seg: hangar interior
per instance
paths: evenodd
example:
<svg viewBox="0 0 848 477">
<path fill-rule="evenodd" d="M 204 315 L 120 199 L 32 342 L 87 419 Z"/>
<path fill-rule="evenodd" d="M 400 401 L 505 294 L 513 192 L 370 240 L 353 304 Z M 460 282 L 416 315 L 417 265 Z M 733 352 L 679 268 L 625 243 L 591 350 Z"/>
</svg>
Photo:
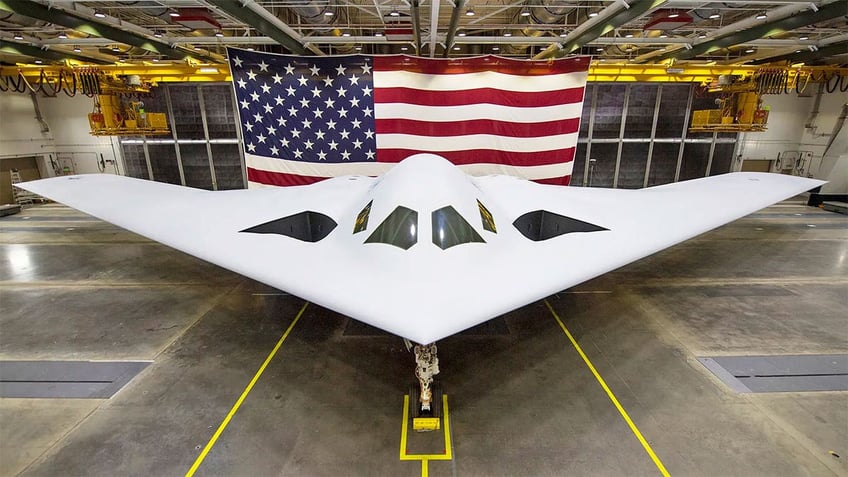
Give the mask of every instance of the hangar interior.
<svg viewBox="0 0 848 477">
<path fill-rule="evenodd" d="M 737 171 L 766 171 L 828 180 L 818 195 L 832 210 L 809 206 L 811 194 L 799 196 L 439 342 L 443 404 L 440 430 L 415 433 L 404 398 L 413 394 L 412 355 L 397 337 L 54 203 L 24 203 L 21 213 L 0 218 L 0 475 L 848 475 L 848 219 L 844 214 L 848 183 L 848 128 L 844 128 L 848 83 L 845 2 L 648 0 L 569 2 L 550 0 L 479 2 L 465 0 L 143 1 L 19 1 L 0 1 L 0 203 L 14 203 L 13 169 L 22 181 L 71 174 L 116 174 L 209 190 L 245 189 L 244 151 L 225 47 L 301 55 L 402 54 L 460 59 L 487 54 L 538 60 L 577 54 L 592 55 L 570 187 L 642 188 Z M 99 129 L 93 122 L 92 76 L 100 92 L 143 101 L 147 112 L 165 113 L 161 129 L 147 134 L 125 124 Z M 725 106 L 747 94 L 756 94 L 763 117 L 746 122 Z M 695 120 L 700 111 L 718 111 L 719 117 Z"/>
</svg>

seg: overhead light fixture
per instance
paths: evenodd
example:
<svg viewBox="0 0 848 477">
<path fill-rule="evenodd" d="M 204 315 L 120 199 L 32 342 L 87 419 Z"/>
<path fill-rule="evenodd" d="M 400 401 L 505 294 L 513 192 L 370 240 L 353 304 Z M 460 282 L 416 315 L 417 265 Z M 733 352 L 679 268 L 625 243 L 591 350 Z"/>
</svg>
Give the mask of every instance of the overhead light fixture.
<svg viewBox="0 0 848 477">
<path fill-rule="evenodd" d="M 595 10 L 592 11 L 588 13 L 588 17 L 593 18 L 598 16 L 599 14 L 599 12 Z"/>
<path fill-rule="evenodd" d="M 713 10 L 713 11 L 709 16 L 708 18 L 711 19 L 717 19 L 721 18 L 721 14 L 720 14 L 719 10 Z"/>
<path fill-rule="evenodd" d="M 161 38 L 163 36 L 161 32 L 159 31 L 154 31 L 154 37 L 159 38 Z"/>
<path fill-rule="evenodd" d="M 799 53 L 803 50 L 795 50 L 795 53 Z"/>
<path fill-rule="evenodd" d="M 750 53 L 754 53 L 756 50 L 753 48 L 749 48 L 745 50 L 745 53 L 750 54 Z"/>
<path fill-rule="evenodd" d="M 703 32 L 698 35 L 699 40 L 700 39 L 703 39 L 707 37 L 707 34 Z"/>
<path fill-rule="evenodd" d="M 246 50 L 251 51 L 255 51 L 255 48 L 250 46 L 246 48 L 248 49 Z"/>
<path fill-rule="evenodd" d="M 625 38 L 633 38 L 634 35 L 631 33 L 629 33 L 625 35 Z"/>
<path fill-rule="evenodd" d="M 400 12 L 395 8 L 393 8 L 389 14 L 389 16 L 394 17 L 398 17 L 400 16 Z"/>
<path fill-rule="evenodd" d="M 351 36 L 350 32 L 346 32 L 348 31 L 342 33 L 343 38 L 344 37 L 349 37 Z"/>
<path fill-rule="evenodd" d="M 399 49 L 401 49 L 401 51 L 407 51 L 408 49 L 408 47 L 407 46 L 403 46 Z"/>
<path fill-rule="evenodd" d="M 178 11 L 174 10 L 170 10 L 169 12 L 169 16 L 173 18 L 175 18 L 180 17 L 180 13 Z"/>
<path fill-rule="evenodd" d="M 120 48 L 116 45 L 115 45 L 111 47 L 111 51 L 114 52 L 120 52 Z"/>
<path fill-rule="evenodd" d="M 222 31 L 221 30 L 217 30 L 214 35 L 219 38 L 224 36 Z"/>
<path fill-rule="evenodd" d="M 474 16 L 475 14 L 474 10 L 472 7 L 468 7 L 465 13 L 466 16 Z"/>
<path fill-rule="evenodd" d="M 198 70 L 199 73 L 212 74 L 218 74 L 220 73 L 218 69 L 214 67 L 200 67 Z"/>
<path fill-rule="evenodd" d="M 355 46 L 355 50 L 357 51 L 361 51 L 362 49 L 362 47 L 360 46 Z"/>
<path fill-rule="evenodd" d="M 382 37 L 384 36 L 383 32 L 379 31 L 377 32 L 375 32 L 374 35 L 376 37 Z"/>
<path fill-rule="evenodd" d="M 679 17 L 680 14 L 676 11 L 671 11 L 667 16 L 667 18 L 675 18 Z"/>
<path fill-rule="evenodd" d="M 106 16 L 106 14 L 101 11 L 97 10 L 95 10 L 94 15 L 95 17 L 100 18 L 105 18 Z"/>
<path fill-rule="evenodd" d="M 508 31 L 506 32 L 504 32 L 503 36 L 506 37 L 511 37 L 512 35 L 512 33 Z"/>
<path fill-rule="evenodd" d="M 82 51 L 80 47 L 78 46 L 74 46 L 73 49 L 74 52 L 80 52 Z"/>
<path fill-rule="evenodd" d="M 600 52 L 604 51 L 604 48 L 602 47 L 596 47 L 596 51 Z"/>
<path fill-rule="evenodd" d="M 520 15 L 520 16 L 525 17 L 530 16 L 531 14 L 530 10 L 526 7 L 525 7 L 521 10 Z"/>
<path fill-rule="evenodd" d="M 156 58 L 156 57 L 152 59 L 152 62 L 159 62 L 159 58 Z"/>
<path fill-rule="evenodd" d="M 42 60 L 38 59 L 37 58 L 34 62 L 37 64 L 42 64 Z"/>
<path fill-rule="evenodd" d="M 799 40 L 804 41 L 809 39 L 809 36 L 805 35 L 803 35 L 799 37 Z"/>
<path fill-rule="evenodd" d="M 22 40 L 24 39 L 22 35 L 18 33 L 16 33 L 13 38 L 16 40 Z"/>
<path fill-rule="evenodd" d="M 199 51 L 202 49 L 198 46 L 194 46 L 193 49 L 195 51 Z"/>
<path fill-rule="evenodd" d="M 327 17 L 331 17 L 335 15 L 335 13 L 331 10 L 324 10 L 323 15 Z"/>
<path fill-rule="evenodd" d="M 457 33 L 457 36 L 461 37 L 465 37 L 466 36 L 466 32 L 462 31 L 461 31 Z"/>
<path fill-rule="evenodd" d="M 668 34 L 664 33 L 663 33 L 659 35 L 659 38 L 668 38 Z"/>
<path fill-rule="evenodd" d="M 559 35 L 561 37 L 566 37 L 568 35 L 568 31 L 567 30 L 563 30 Z"/>
<path fill-rule="evenodd" d="M 66 33 L 64 32 L 60 32 L 58 36 L 59 39 L 66 39 L 68 38 Z"/>
<path fill-rule="evenodd" d="M 461 48 L 458 46 L 454 46 L 453 49 L 455 51 L 459 51 Z"/>
<path fill-rule="evenodd" d="M 498 51 L 501 49 L 497 46 L 493 46 L 492 49 L 492 51 Z"/>
<path fill-rule="evenodd" d="M 763 12 L 758 13 L 755 18 L 758 20 L 766 19 L 767 18 L 767 14 L 764 10 Z"/>
</svg>

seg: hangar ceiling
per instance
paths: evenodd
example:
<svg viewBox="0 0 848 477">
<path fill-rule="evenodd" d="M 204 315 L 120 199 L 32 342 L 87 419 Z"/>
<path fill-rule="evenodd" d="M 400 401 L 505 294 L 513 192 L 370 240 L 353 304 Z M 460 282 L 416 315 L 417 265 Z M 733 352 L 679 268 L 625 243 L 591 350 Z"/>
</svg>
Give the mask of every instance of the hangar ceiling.
<svg viewBox="0 0 848 477">
<path fill-rule="evenodd" d="M 600 60 L 641 64 L 695 63 L 721 65 L 763 64 L 780 62 L 836 65 L 848 65 L 848 8 L 844 1 L 763 1 L 627 0 L 574 2 L 553 0 L 497 1 L 455 0 L 297 0 L 60 1 L 0 0 L 0 61 L 6 64 L 61 62 L 65 60 L 102 64 L 119 62 L 184 62 L 188 56 L 202 63 L 224 63 L 226 46 L 311 55 L 363 53 L 403 53 L 439 57 L 457 57 L 492 54 L 521 58 L 546 58 L 580 53 L 593 55 Z"/>
</svg>

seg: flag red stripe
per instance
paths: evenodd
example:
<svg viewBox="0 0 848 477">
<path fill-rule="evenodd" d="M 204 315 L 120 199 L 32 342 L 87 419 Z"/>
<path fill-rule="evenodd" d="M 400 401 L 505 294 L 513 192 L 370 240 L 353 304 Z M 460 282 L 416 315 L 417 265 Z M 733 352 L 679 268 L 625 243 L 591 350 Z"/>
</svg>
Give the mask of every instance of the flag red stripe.
<svg viewBox="0 0 848 477">
<path fill-rule="evenodd" d="M 433 122 L 403 119 L 377 119 L 375 123 L 377 134 L 407 134 L 419 136 L 445 137 L 478 134 L 488 134 L 509 137 L 536 137 L 575 133 L 579 130 L 580 117 L 565 120 L 531 123 L 517 123 L 484 119 L 449 122 Z"/>
<path fill-rule="evenodd" d="M 455 165 L 461 165 L 483 163 L 501 164 L 513 166 L 531 166 L 548 165 L 568 162 L 573 159 L 576 147 L 564 149 L 526 153 L 508 152 L 497 150 L 488 150 L 482 149 L 442 152 L 437 152 L 436 154 L 447 159 Z M 377 149 L 377 162 L 398 162 L 412 155 L 428 151 L 405 149 Z"/>
<path fill-rule="evenodd" d="M 373 63 L 374 71 L 404 71 L 427 74 L 459 74 L 491 71 L 505 74 L 527 76 L 540 76 L 578 72 L 586 72 L 589 66 L 590 56 L 582 56 L 552 60 L 520 60 L 504 58 L 490 55 L 468 58 L 456 58 L 448 60 L 423 58 L 398 55 L 378 56 L 373 56 Z"/>
<path fill-rule="evenodd" d="M 540 184 L 544 184 L 560 186 L 568 186 L 570 183 L 571 175 L 568 176 L 556 177 L 535 180 L 533 181 Z"/>
<path fill-rule="evenodd" d="M 540 92 L 518 92 L 508 91 L 492 88 L 483 88 L 453 91 L 433 91 L 402 87 L 391 87 L 383 88 L 377 87 L 374 92 L 374 103 L 403 103 L 427 106 L 458 106 L 484 103 L 514 107 L 543 107 L 583 102 L 584 88 L 580 87 Z"/>
<path fill-rule="evenodd" d="M 264 170 L 247 167 L 248 181 L 253 182 L 260 183 L 269 185 L 284 186 L 307 185 L 319 182 L 327 179 L 330 177 L 316 177 L 293 174 L 273 172 Z"/>
</svg>

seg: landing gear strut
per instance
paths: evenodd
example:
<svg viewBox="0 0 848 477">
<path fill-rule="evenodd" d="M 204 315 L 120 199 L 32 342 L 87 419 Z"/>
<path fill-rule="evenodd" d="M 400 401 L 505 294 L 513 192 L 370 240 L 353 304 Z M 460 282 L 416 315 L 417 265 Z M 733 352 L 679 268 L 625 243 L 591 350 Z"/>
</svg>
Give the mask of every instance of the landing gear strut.
<svg viewBox="0 0 848 477">
<path fill-rule="evenodd" d="M 413 349 L 416 361 L 416 366 L 415 375 L 418 379 L 420 388 L 419 397 L 420 411 L 428 413 L 432 412 L 432 405 L 433 393 L 432 391 L 433 377 L 439 373 L 437 350 L 435 343 L 425 345 L 415 345 Z"/>
</svg>

